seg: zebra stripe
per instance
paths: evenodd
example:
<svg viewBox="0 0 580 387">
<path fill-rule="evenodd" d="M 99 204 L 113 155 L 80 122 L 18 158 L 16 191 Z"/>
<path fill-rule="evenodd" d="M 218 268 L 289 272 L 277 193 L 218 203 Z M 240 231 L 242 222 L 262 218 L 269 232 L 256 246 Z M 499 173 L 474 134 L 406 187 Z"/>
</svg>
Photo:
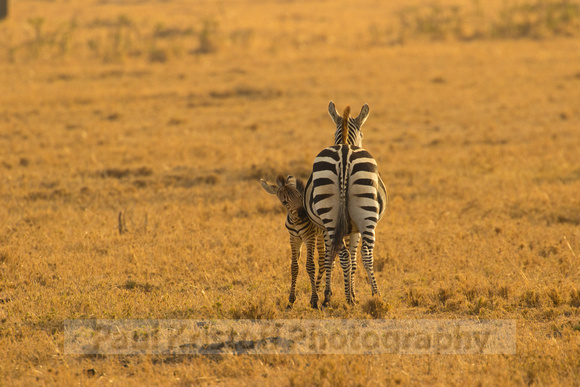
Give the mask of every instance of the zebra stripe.
<svg viewBox="0 0 580 387">
<path fill-rule="evenodd" d="M 262 179 L 261 184 L 265 191 L 272 195 L 276 195 L 280 201 L 288 210 L 285 225 L 290 235 L 290 243 L 292 255 L 291 272 L 292 279 L 288 307 L 290 308 L 295 301 L 295 294 L 296 282 L 299 270 L 298 261 L 302 244 L 306 245 L 307 256 L 306 263 L 306 270 L 310 278 L 312 293 L 310 302 L 313 309 L 318 307 L 318 296 L 317 292 L 320 286 L 325 270 L 325 245 L 324 241 L 323 230 L 310 220 L 303 206 L 304 185 L 302 181 L 289 175 L 285 180 L 283 176 L 278 176 L 276 180 L 276 185 L 270 184 Z M 319 270 L 317 278 L 315 278 L 316 270 L 314 259 L 314 251 L 317 247 L 319 260 L 318 264 Z"/>
<path fill-rule="evenodd" d="M 306 185 L 304 203 L 308 215 L 314 223 L 325 229 L 326 256 L 325 260 L 326 272 L 326 284 L 324 305 L 329 304 L 331 293 L 331 276 L 333 260 L 338 253 L 344 275 L 346 299 L 350 303 L 354 303 L 354 273 L 356 269 L 356 250 L 359 240 L 362 239 L 361 251 L 363 263 L 370 281 L 373 295 L 379 293 L 373 270 L 373 255 L 376 225 L 385 212 L 387 201 L 386 188 L 379 175 L 377 163 L 370 153 L 361 147 L 363 137 L 360 128 L 368 116 L 369 110 L 365 104 L 357 118 L 349 117 L 350 108 L 346 109 L 341 118 L 331 101 L 328 111 L 338 127 L 334 139 L 341 142 L 321 151 L 316 157 L 313 164 L 313 171 Z M 348 237 L 346 245 L 344 239 Z"/>
</svg>

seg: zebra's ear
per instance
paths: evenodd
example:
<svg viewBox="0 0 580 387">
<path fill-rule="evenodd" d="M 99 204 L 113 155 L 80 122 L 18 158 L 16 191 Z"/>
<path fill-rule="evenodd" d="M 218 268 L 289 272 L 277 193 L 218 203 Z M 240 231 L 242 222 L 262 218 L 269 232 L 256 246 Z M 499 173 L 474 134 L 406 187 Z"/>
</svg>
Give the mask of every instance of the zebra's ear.
<svg viewBox="0 0 580 387">
<path fill-rule="evenodd" d="M 361 111 L 358 117 L 355 119 L 359 125 L 360 128 L 364 123 L 368 117 L 370 110 L 368 104 L 365 104 L 361 109 Z"/>
<path fill-rule="evenodd" d="M 265 180 L 261 179 L 260 181 L 263 188 L 267 193 L 274 195 L 277 193 L 278 187 L 274 185 L 268 184 Z"/>
<path fill-rule="evenodd" d="M 296 187 L 296 178 L 294 176 L 290 175 L 288 175 L 287 178 L 286 183 L 291 186 L 294 187 Z"/>
<path fill-rule="evenodd" d="M 331 101 L 330 101 L 328 109 L 330 115 L 336 125 L 338 125 L 342 123 L 342 118 L 336 109 L 336 108 L 333 102 Z"/>
</svg>

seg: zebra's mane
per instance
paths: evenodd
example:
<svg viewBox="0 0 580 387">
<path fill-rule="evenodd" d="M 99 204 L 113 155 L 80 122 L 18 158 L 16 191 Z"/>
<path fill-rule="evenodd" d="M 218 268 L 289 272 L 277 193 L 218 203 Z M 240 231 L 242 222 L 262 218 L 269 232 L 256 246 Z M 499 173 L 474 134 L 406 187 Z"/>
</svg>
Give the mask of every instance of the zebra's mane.
<svg viewBox="0 0 580 387">
<path fill-rule="evenodd" d="M 296 178 L 296 188 L 302 197 L 303 195 L 304 197 L 305 190 L 305 186 L 304 182 L 300 179 Z"/>
<path fill-rule="evenodd" d="M 350 110 L 350 106 L 346 106 L 346 107 L 343 114 L 342 121 L 342 142 L 343 144 L 347 144 L 348 140 L 348 125 Z"/>
<path fill-rule="evenodd" d="M 283 175 L 279 174 L 276 178 L 276 182 L 279 186 L 284 185 L 286 184 L 286 180 Z"/>
<path fill-rule="evenodd" d="M 296 189 L 301 196 L 303 196 L 305 191 L 305 183 L 301 179 L 294 177 L 294 178 L 296 182 Z M 292 187 L 287 184 L 286 180 L 283 175 L 279 174 L 276 179 L 277 184 L 281 186 L 285 186 L 290 187 Z"/>
</svg>

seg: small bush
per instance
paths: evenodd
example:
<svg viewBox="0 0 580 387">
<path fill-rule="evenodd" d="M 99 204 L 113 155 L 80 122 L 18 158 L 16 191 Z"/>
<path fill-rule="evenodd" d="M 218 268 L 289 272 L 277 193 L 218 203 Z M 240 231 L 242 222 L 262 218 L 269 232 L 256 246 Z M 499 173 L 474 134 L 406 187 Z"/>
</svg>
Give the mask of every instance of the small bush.
<svg viewBox="0 0 580 387">
<path fill-rule="evenodd" d="M 162 63 L 167 62 L 168 58 L 167 52 L 165 50 L 158 48 L 151 48 L 149 52 L 149 61 L 152 62 Z"/>
<path fill-rule="evenodd" d="M 205 19 L 203 23 L 203 27 L 199 35 L 199 46 L 196 52 L 203 54 L 208 54 L 217 51 L 218 45 L 218 41 L 219 25 L 217 21 L 213 19 Z"/>
</svg>

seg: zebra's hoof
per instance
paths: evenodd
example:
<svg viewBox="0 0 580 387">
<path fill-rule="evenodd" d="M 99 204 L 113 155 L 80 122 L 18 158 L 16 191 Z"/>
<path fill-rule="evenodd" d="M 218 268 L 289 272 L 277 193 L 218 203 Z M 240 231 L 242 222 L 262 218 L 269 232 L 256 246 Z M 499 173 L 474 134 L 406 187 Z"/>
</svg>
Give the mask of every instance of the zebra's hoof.
<svg viewBox="0 0 580 387">
<path fill-rule="evenodd" d="M 318 302 L 316 301 L 311 301 L 311 308 L 314 309 L 318 309 Z"/>
</svg>

